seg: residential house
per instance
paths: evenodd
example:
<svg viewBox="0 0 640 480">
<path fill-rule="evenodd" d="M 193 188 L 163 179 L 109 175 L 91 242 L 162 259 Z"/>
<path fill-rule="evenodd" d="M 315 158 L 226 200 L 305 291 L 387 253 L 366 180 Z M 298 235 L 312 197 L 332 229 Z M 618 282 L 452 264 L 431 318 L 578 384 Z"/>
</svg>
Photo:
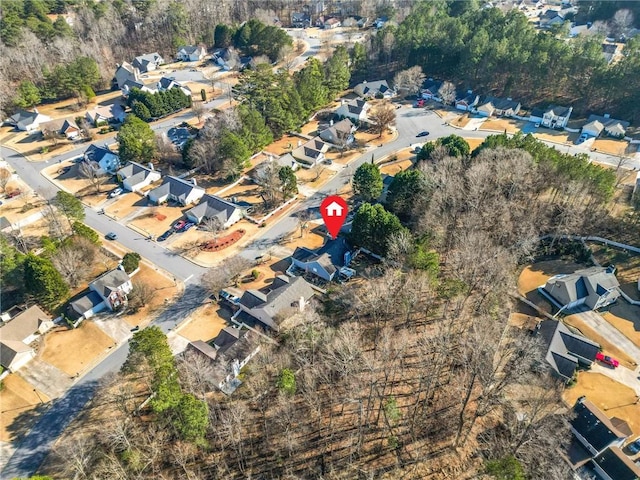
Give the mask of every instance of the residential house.
<svg viewBox="0 0 640 480">
<path fill-rule="evenodd" d="M 600 349 L 600 345 L 590 340 L 579 333 L 572 331 L 560 321 L 552 320 L 544 320 L 537 324 L 533 332 L 544 341 L 546 352 L 545 359 L 555 374 L 567 382 L 573 379 L 575 372 L 578 368 L 589 368 L 595 360 L 596 355 Z"/>
<path fill-rule="evenodd" d="M 489 117 L 493 115 L 500 116 L 512 116 L 517 114 L 521 107 L 520 103 L 509 98 L 501 98 L 488 96 L 479 102 L 479 106 L 477 108 L 477 113 L 482 116 Z"/>
<path fill-rule="evenodd" d="M 373 25 L 376 29 L 380 29 L 384 27 L 387 22 L 389 21 L 388 17 L 384 16 L 380 17 L 379 17 L 374 20 Z"/>
<path fill-rule="evenodd" d="M 240 71 L 252 65 L 253 61 L 253 57 L 240 57 L 236 50 L 232 48 L 222 48 L 213 53 L 212 60 L 224 70 L 229 71 L 235 70 Z"/>
<path fill-rule="evenodd" d="M 555 106 L 551 106 L 544 112 L 541 124 L 546 127 L 550 128 L 563 129 L 567 124 L 569 119 L 572 112 L 572 107 L 568 107 L 553 105 Z"/>
<path fill-rule="evenodd" d="M 528 120 L 530 122 L 537 124 L 541 124 L 545 113 L 545 110 L 540 108 L 533 108 L 530 113 Z"/>
<path fill-rule="evenodd" d="M 204 59 L 207 53 L 206 49 L 204 47 L 195 45 L 190 45 L 188 46 L 183 46 L 179 48 L 176 56 L 177 60 L 187 62 L 193 62 L 200 61 Z"/>
<path fill-rule="evenodd" d="M 116 311 L 123 307 L 127 302 L 127 296 L 133 289 L 130 277 L 120 265 L 118 268 L 107 272 L 99 277 L 89 284 L 89 292 L 69 304 L 68 308 L 68 312 L 71 316 L 81 319 L 87 319 L 96 314 L 106 309 L 112 311 Z"/>
<path fill-rule="evenodd" d="M 325 154 L 330 148 L 329 144 L 322 141 L 319 137 L 315 137 L 307 142 L 298 146 L 291 153 L 295 160 L 304 168 L 310 168 L 325 160 Z"/>
<path fill-rule="evenodd" d="M 291 24 L 293 28 L 306 28 L 311 26 L 311 18 L 308 13 L 300 12 L 294 12 L 291 16 Z"/>
<path fill-rule="evenodd" d="M 120 90 L 122 88 L 126 81 L 130 81 L 137 82 L 140 80 L 140 73 L 139 69 L 127 62 L 123 62 L 121 65 L 117 65 L 117 69 L 114 78 L 114 82 Z"/>
<path fill-rule="evenodd" d="M 456 109 L 464 111 L 469 111 L 478 104 L 480 97 L 471 90 L 468 90 L 464 93 L 459 94 L 456 96 L 455 107 Z"/>
<path fill-rule="evenodd" d="M 122 184 L 124 189 L 132 192 L 136 192 L 161 179 L 161 172 L 154 169 L 153 164 L 149 162 L 148 167 L 135 162 L 128 162 L 126 165 L 117 171 L 117 178 Z"/>
<path fill-rule="evenodd" d="M 338 18 L 332 17 L 331 18 L 327 18 L 324 22 L 323 27 L 325 29 L 332 29 L 340 27 L 342 25 L 340 20 Z"/>
<path fill-rule="evenodd" d="M 123 97 L 127 98 L 132 90 L 135 88 L 139 89 L 139 90 L 153 94 L 157 92 L 156 88 L 151 88 L 140 82 L 128 79 L 124 83 L 121 88 L 121 92 Z"/>
<path fill-rule="evenodd" d="M 621 450 L 624 443 L 633 433 L 627 422 L 617 417 L 609 417 L 583 395 L 576 402 L 573 409 L 574 416 L 570 422 L 570 426 L 573 436 L 572 441 L 564 453 L 564 457 L 577 473 L 575 478 L 585 478 L 580 474 L 585 471 L 586 477 L 591 478 L 594 471 L 599 479 L 610 480 L 637 480 L 640 476 L 640 468 L 631 461 Z"/>
<path fill-rule="evenodd" d="M 120 160 L 118 155 L 109 149 L 107 145 L 103 146 L 103 147 L 92 144 L 85 151 L 83 155 L 83 161 L 92 164 L 90 165 L 98 164 L 98 169 L 97 173 L 101 175 L 113 175 L 120 167 Z"/>
<path fill-rule="evenodd" d="M 187 96 L 191 96 L 192 94 L 191 90 L 186 86 L 178 82 L 173 79 L 165 77 L 162 77 L 157 84 L 157 90 L 162 92 L 163 91 L 167 91 L 173 88 L 178 88 Z"/>
<path fill-rule="evenodd" d="M 43 135 L 54 134 L 65 137 L 67 139 L 71 140 L 78 137 L 81 132 L 81 130 L 73 119 L 58 119 L 40 124 Z"/>
<path fill-rule="evenodd" d="M 256 324 L 266 329 L 278 330 L 279 320 L 283 317 L 295 312 L 304 310 L 306 304 L 315 293 L 311 285 L 301 277 L 292 278 L 284 275 L 278 275 L 269 286 L 261 290 L 249 290 L 244 292 L 238 303 L 239 310 L 232 316 L 233 320 L 251 325 Z"/>
<path fill-rule="evenodd" d="M 20 110 L 9 118 L 7 121 L 8 124 L 13 126 L 17 129 L 21 131 L 31 132 L 39 130 L 41 124 L 51 121 L 51 117 L 40 113 L 35 107 L 32 111 Z"/>
<path fill-rule="evenodd" d="M 615 302 L 620 295 L 618 290 L 619 284 L 615 276 L 615 267 L 595 267 L 579 270 L 572 274 L 557 275 L 549 279 L 546 284 L 538 289 L 543 295 L 549 299 L 559 308 L 566 310 L 571 310 L 583 305 L 592 310 L 596 310 Z"/>
<path fill-rule="evenodd" d="M 347 118 L 357 125 L 367 121 L 367 116 L 370 106 L 365 100 L 356 99 L 348 101 L 343 100 L 341 106 L 336 109 L 335 114 L 339 119 Z"/>
<path fill-rule="evenodd" d="M 344 119 L 335 123 L 332 120 L 329 127 L 321 131 L 319 135 L 321 139 L 338 147 L 342 147 L 350 145 L 354 140 L 354 133 L 356 129 L 355 125 L 347 118 Z"/>
<path fill-rule="evenodd" d="M 423 82 L 421 93 L 422 98 L 426 100 L 430 100 L 441 101 L 439 94 L 439 90 L 442 85 L 443 81 L 436 80 L 429 78 Z"/>
<path fill-rule="evenodd" d="M 22 367 L 35 357 L 35 350 L 29 346 L 32 343 L 54 326 L 51 316 L 46 313 L 37 306 L 34 305 L 14 316 L 0 325 L 0 365 L 6 369 L 12 371 L 16 371 Z"/>
<path fill-rule="evenodd" d="M 395 91 L 390 88 L 386 80 L 370 82 L 365 81 L 355 86 L 353 90 L 356 94 L 362 98 L 391 98 L 395 95 Z"/>
<path fill-rule="evenodd" d="M 629 127 L 630 123 L 628 122 L 611 118 L 609 114 L 605 114 L 604 116 L 590 115 L 586 124 L 582 128 L 581 132 L 593 137 L 597 137 L 604 131 L 607 135 L 618 138 L 624 137 L 626 133 L 626 129 Z"/>
<path fill-rule="evenodd" d="M 149 192 L 148 197 L 151 202 L 158 204 L 171 200 L 183 206 L 192 204 L 200 200 L 206 192 L 203 188 L 197 186 L 195 179 L 187 180 L 172 176 L 165 176 L 162 184 Z"/>
<path fill-rule="evenodd" d="M 200 203 L 186 212 L 187 218 L 198 225 L 206 219 L 218 218 L 223 229 L 227 229 L 232 225 L 242 219 L 243 213 L 241 208 L 237 205 L 214 195 L 205 194 Z"/>
<path fill-rule="evenodd" d="M 327 240 L 323 246 L 316 250 L 312 250 L 305 247 L 297 247 L 291 257 L 291 265 L 290 269 L 292 273 L 297 269 L 316 276 L 326 281 L 330 281 L 339 276 L 349 279 L 357 273 L 352 269 L 348 268 L 352 258 L 352 251 L 344 238 L 339 237 L 334 240 Z"/>
<path fill-rule="evenodd" d="M 190 138 L 195 138 L 187 127 L 171 127 L 167 132 L 167 136 L 170 141 L 179 148 L 182 148 Z"/>
<path fill-rule="evenodd" d="M 87 112 L 85 116 L 88 122 L 92 125 L 97 127 L 109 123 L 120 123 L 124 122 L 125 116 L 124 108 L 119 103 L 116 103 L 104 106 L 97 106 L 93 109 Z"/>
<path fill-rule="evenodd" d="M 227 394 L 231 394 L 242 383 L 238 378 L 241 370 L 260 350 L 257 333 L 245 328 L 225 327 L 211 344 L 202 341 L 190 342 L 188 346 L 188 351 L 205 357 L 213 362 L 213 368 L 212 379 L 220 390 Z"/>
<path fill-rule="evenodd" d="M 164 59 L 160 55 L 159 53 L 155 52 L 150 54 L 146 54 L 136 57 L 132 63 L 133 67 L 138 69 L 140 73 L 145 73 L 153 71 L 157 69 L 161 65 L 165 63 Z"/>
<path fill-rule="evenodd" d="M 540 22 L 540 28 L 549 29 L 555 26 L 562 26 L 565 21 L 565 17 L 563 12 L 558 10 L 550 10 L 545 11 L 539 18 Z"/>
</svg>

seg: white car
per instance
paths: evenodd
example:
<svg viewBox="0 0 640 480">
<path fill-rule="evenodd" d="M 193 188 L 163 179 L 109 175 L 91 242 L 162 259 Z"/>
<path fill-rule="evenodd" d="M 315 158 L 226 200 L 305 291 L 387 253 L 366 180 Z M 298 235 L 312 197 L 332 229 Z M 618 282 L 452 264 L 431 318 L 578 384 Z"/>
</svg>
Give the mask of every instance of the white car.
<svg viewBox="0 0 640 480">
<path fill-rule="evenodd" d="M 109 198 L 113 198 L 123 193 L 123 189 L 119 187 L 109 193 Z"/>
</svg>

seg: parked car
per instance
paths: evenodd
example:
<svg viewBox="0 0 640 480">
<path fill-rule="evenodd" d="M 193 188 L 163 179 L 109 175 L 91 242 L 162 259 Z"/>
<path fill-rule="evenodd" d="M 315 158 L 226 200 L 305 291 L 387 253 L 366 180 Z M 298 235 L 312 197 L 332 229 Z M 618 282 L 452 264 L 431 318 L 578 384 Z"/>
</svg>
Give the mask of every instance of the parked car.
<svg viewBox="0 0 640 480">
<path fill-rule="evenodd" d="M 105 235 L 105 237 L 106 239 L 111 240 L 116 240 L 117 238 L 117 234 L 113 232 L 110 232 Z"/>
<path fill-rule="evenodd" d="M 17 190 L 13 190 L 6 194 L 6 198 L 9 199 L 19 196 L 21 194 L 21 190 L 19 189 L 15 189 Z"/>
<path fill-rule="evenodd" d="M 416 102 L 415 106 L 416 108 L 420 108 L 424 107 L 425 103 L 425 101 L 424 99 L 420 99 Z"/>
<path fill-rule="evenodd" d="M 180 231 L 186 224 L 187 222 L 184 220 L 180 220 L 173 225 L 173 229 L 176 231 Z"/>
<path fill-rule="evenodd" d="M 596 360 L 611 366 L 615 368 L 619 366 L 619 361 L 609 356 L 605 356 L 602 352 L 598 352 L 596 355 Z"/>
<path fill-rule="evenodd" d="M 186 231 L 185 232 L 194 226 L 195 226 L 195 223 L 193 222 L 187 222 L 184 226 L 182 230 L 182 231 Z"/>
<path fill-rule="evenodd" d="M 638 454 L 636 453 L 640 452 L 640 438 L 639 438 L 634 441 L 635 442 L 630 443 L 627 447 L 629 451 L 633 454 Z"/>
<path fill-rule="evenodd" d="M 109 193 L 109 198 L 113 198 L 123 193 L 123 189 L 119 187 Z"/>
<path fill-rule="evenodd" d="M 167 231 L 157 238 L 157 240 L 161 242 L 166 240 L 169 236 L 171 236 L 174 232 L 173 230 L 169 230 Z"/>
<path fill-rule="evenodd" d="M 582 134 L 581 134 L 579 138 L 576 140 L 576 144 L 580 144 L 587 140 L 588 136 L 588 135 L 584 133 Z"/>
<path fill-rule="evenodd" d="M 415 136 L 418 137 L 424 137 L 429 135 L 429 132 L 427 131 L 423 131 L 419 133 Z"/>
</svg>

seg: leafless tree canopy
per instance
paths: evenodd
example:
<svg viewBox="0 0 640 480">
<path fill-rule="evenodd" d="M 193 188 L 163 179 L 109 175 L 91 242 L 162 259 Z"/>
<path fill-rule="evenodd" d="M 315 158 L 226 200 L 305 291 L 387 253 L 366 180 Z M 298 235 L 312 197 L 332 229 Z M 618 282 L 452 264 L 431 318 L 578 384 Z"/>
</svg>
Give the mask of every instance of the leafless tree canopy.
<svg viewBox="0 0 640 480">
<path fill-rule="evenodd" d="M 438 91 L 438 94 L 442 101 L 446 105 L 452 105 L 456 98 L 456 92 L 455 85 L 448 81 L 443 82 Z"/>
<path fill-rule="evenodd" d="M 396 112 L 394 107 L 391 103 L 387 101 L 373 108 L 369 116 L 370 119 L 373 124 L 375 130 L 379 135 L 380 138 L 384 131 L 395 124 L 396 120 Z"/>
<path fill-rule="evenodd" d="M 0 190 L 1 188 L 4 193 L 6 191 L 6 187 L 12 176 L 11 172 L 8 169 L 4 168 L 0 168 Z"/>
<path fill-rule="evenodd" d="M 393 83 L 396 89 L 407 92 L 409 94 L 414 94 L 419 92 L 425 79 L 425 76 L 420 66 L 415 66 L 397 73 L 395 74 Z"/>
<path fill-rule="evenodd" d="M 78 170 L 81 176 L 89 180 L 96 193 L 101 193 L 101 185 L 103 184 L 107 177 L 106 175 L 99 166 L 97 162 L 88 161 L 84 161 L 79 164 Z"/>
</svg>

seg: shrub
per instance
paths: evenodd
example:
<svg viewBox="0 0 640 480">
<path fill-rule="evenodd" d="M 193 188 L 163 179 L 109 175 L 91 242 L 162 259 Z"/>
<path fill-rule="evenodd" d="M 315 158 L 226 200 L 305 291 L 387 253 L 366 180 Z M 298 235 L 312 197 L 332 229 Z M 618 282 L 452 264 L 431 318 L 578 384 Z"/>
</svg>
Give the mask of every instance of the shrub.
<svg viewBox="0 0 640 480">
<path fill-rule="evenodd" d="M 72 224 L 72 231 L 77 235 L 86 238 L 96 245 L 100 244 L 99 235 L 94 230 L 82 223 L 77 221 Z"/>
<path fill-rule="evenodd" d="M 121 263 L 123 267 L 127 273 L 131 273 L 138 268 L 141 257 L 138 253 L 134 252 L 129 252 L 124 255 Z"/>
<path fill-rule="evenodd" d="M 286 368 L 281 371 L 278 380 L 278 387 L 280 391 L 288 395 L 294 395 L 296 390 L 296 386 L 295 373 L 290 369 Z"/>
<path fill-rule="evenodd" d="M 255 269 L 251 271 L 251 275 L 255 281 L 259 276 L 260 274 L 258 270 L 256 269 Z"/>
</svg>

